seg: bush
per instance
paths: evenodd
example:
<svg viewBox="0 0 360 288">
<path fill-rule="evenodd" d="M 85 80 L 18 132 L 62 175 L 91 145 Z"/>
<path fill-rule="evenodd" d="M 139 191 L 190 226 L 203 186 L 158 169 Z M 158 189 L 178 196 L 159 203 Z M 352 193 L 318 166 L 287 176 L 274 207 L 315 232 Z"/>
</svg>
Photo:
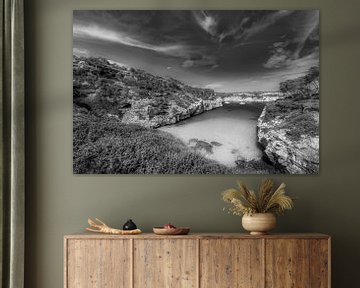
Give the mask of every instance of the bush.
<svg viewBox="0 0 360 288">
<path fill-rule="evenodd" d="M 167 133 L 161 131 L 149 129 L 136 125 L 127 125 L 119 123 L 116 119 L 107 118 L 103 119 L 98 118 L 92 115 L 83 115 L 75 114 L 73 126 L 73 143 L 74 147 L 73 160 L 74 173 L 107 174 L 208 174 L 218 174 L 233 173 L 230 169 L 214 161 L 209 160 L 198 154 L 192 151 L 179 140 Z"/>
</svg>

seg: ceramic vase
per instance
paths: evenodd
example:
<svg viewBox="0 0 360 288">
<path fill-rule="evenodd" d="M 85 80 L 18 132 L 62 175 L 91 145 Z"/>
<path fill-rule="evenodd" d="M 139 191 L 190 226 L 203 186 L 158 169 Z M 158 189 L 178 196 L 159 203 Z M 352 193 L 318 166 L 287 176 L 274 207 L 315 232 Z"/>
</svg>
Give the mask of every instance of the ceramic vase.
<svg viewBox="0 0 360 288">
<path fill-rule="evenodd" d="M 270 213 L 254 213 L 256 214 L 248 215 L 243 215 L 242 220 L 242 225 L 245 230 L 249 231 L 251 235 L 262 235 L 275 228 L 276 224 L 276 218 L 274 214 Z"/>
</svg>

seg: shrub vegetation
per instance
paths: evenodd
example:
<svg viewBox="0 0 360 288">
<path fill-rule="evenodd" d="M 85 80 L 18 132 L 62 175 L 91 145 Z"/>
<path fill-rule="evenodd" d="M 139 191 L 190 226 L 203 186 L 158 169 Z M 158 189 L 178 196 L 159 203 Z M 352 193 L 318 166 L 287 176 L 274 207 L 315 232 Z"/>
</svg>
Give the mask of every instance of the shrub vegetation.
<svg viewBox="0 0 360 288">
<path fill-rule="evenodd" d="M 103 118 L 92 115 L 74 111 L 73 132 L 73 148 L 73 165 L 74 173 L 82 174 L 86 173 L 93 174 L 173 174 L 177 173 L 186 174 L 223 174 L 232 173 L 233 171 L 225 166 L 211 160 L 207 159 L 193 151 L 180 141 L 171 135 L 162 131 L 151 129 L 136 125 L 131 125 L 122 124 L 117 120 L 113 118 Z"/>
</svg>

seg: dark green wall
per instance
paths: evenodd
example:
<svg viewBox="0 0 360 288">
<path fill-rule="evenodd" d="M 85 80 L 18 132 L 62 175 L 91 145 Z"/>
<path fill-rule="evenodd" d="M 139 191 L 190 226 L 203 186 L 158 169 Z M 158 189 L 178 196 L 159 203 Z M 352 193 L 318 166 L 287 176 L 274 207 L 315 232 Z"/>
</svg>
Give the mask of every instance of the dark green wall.
<svg viewBox="0 0 360 288">
<path fill-rule="evenodd" d="M 273 176 L 277 183 L 283 181 L 287 183 L 289 193 L 299 197 L 294 211 L 280 218 L 278 232 L 323 232 L 333 236 L 333 287 L 359 287 L 360 231 L 359 215 L 360 199 L 360 156 L 359 115 L 360 24 L 359 17 L 360 1 L 308 0 L 291 1 L 287 0 L 198 1 L 114 0 L 35 0 L 25 1 L 26 63 L 27 138 L 26 191 L 26 287 L 41 288 L 63 288 L 63 234 L 83 231 L 88 216 L 98 217 L 115 226 L 120 226 L 130 216 L 146 232 L 153 226 L 168 222 L 178 225 L 190 225 L 195 232 L 241 232 L 240 218 L 229 215 L 222 210 L 224 205 L 220 199 L 220 192 L 234 184 L 235 176 L 72 176 L 72 9 L 190 9 L 199 8 L 226 9 L 307 9 L 319 8 L 321 12 L 321 168 L 319 176 Z M 257 185 L 262 176 L 241 176 L 250 185 Z"/>
</svg>

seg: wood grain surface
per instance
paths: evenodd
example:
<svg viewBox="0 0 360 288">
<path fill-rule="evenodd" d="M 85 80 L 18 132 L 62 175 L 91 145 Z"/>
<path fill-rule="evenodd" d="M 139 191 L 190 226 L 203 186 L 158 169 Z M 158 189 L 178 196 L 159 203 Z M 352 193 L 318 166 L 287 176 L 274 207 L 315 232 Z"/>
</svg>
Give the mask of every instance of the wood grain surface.
<svg viewBox="0 0 360 288">
<path fill-rule="evenodd" d="M 258 236 L 250 236 L 246 234 L 211 234 L 205 233 L 180 236 L 159 236 L 152 234 L 125 236 L 83 234 L 69 235 L 65 236 L 64 249 L 64 288 L 71 288 L 124 288 L 245 288 L 301 288 L 331 288 L 331 256 L 330 237 L 322 234 L 274 234 Z"/>
<path fill-rule="evenodd" d="M 266 287 L 286 288 L 284 287 L 300 288 L 309 287 L 310 257 L 309 245 L 311 241 L 303 239 L 290 239 L 286 240 L 282 239 L 278 240 L 270 239 L 266 239 L 266 259 L 265 263 L 266 271 Z"/>
<path fill-rule="evenodd" d="M 169 287 L 186 287 L 193 288 L 197 287 L 197 271 L 196 262 L 197 256 L 196 251 L 197 241 L 190 239 L 168 239 L 134 240 L 134 271 L 136 271 L 134 278 L 134 288 Z"/>
<path fill-rule="evenodd" d="M 315 288 L 325 288 L 329 287 L 331 281 L 330 276 L 330 246 L 330 241 L 322 239 L 313 239 L 310 243 L 310 287 Z"/>
<path fill-rule="evenodd" d="M 78 288 L 127 288 L 131 287 L 131 269 L 130 240 L 91 240 L 72 240 L 67 243 L 67 279 L 65 279 L 65 287 Z"/>
<path fill-rule="evenodd" d="M 254 288 L 258 288 L 263 287 L 263 277 L 262 273 L 264 265 L 263 260 L 263 254 L 262 239 L 257 239 L 253 240 L 249 239 L 206 239 L 201 241 L 200 252 L 200 287 L 227 288 L 245 287 Z"/>
<path fill-rule="evenodd" d="M 300 233 L 277 234 L 273 233 L 264 235 L 251 235 L 248 233 L 190 233 L 187 235 L 157 235 L 153 233 L 144 233 L 137 235 L 113 235 L 97 233 L 85 232 L 83 233 L 71 234 L 63 236 L 66 239 L 169 239 L 170 236 L 172 240 L 176 238 L 181 239 L 207 239 L 212 238 L 219 239 L 241 239 L 245 238 L 256 239 L 307 239 L 329 239 L 331 236 L 323 234 L 317 233 Z"/>
</svg>

